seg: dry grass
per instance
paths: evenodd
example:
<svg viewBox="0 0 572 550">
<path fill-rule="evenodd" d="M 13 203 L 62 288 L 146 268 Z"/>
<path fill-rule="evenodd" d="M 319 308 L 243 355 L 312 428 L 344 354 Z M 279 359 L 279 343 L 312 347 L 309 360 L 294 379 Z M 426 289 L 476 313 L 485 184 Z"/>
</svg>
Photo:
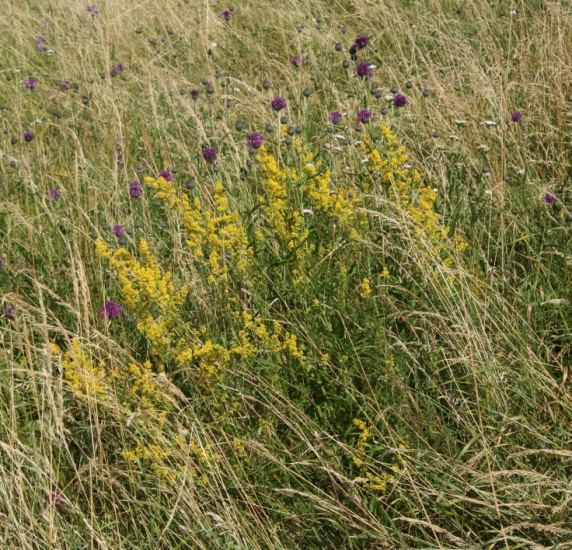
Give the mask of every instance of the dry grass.
<svg viewBox="0 0 572 550">
<path fill-rule="evenodd" d="M 519 6 L 472 0 L 460 5 L 446 1 L 241 2 L 228 24 L 219 15 L 227 6 L 206 2 L 110 2 L 96 4 L 101 13 L 92 17 L 82 2 L 7 3 L 1 13 L 0 118 L 0 307 L 16 306 L 15 320 L 0 319 L 0 545 L 6 548 L 469 548 L 572 548 L 570 456 L 570 249 L 572 72 L 568 69 L 572 43 L 570 2 L 531 1 Z M 265 220 L 260 211 L 261 175 L 234 124 L 243 121 L 249 133 L 274 125 L 266 140 L 280 137 L 279 118 L 267 105 L 276 94 L 289 99 L 289 124 L 303 127 L 302 140 L 320 155 L 338 189 L 367 182 L 354 113 L 367 107 L 392 127 L 427 184 L 440 190 L 435 207 L 469 246 L 447 267 L 407 212 L 377 187 L 362 192 L 369 231 L 356 243 L 335 223 L 309 226 L 327 250 L 304 263 L 309 274 L 299 288 L 277 241 L 254 234 Z M 102 225 L 119 223 L 147 239 L 163 271 L 191 289 L 174 330 L 180 339 L 209 338 L 229 348 L 243 327 L 232 312 L 243 310 L 280 325 L 305 346 L 306 362 L 297 362 L 285 349 L 231 362 L 214 388 L 203 386 L 197 364 L 178 364 L 154 348 L 133 323 L 100 318 L 101 303 L 119 297 L 118 273 L 94 253 L 93 231 L 113 241 Z M 177 166 L 177 187 L 192 178 L 204 205 L 212 203 L 214 181 L 221 181 L 256 250 L 256 273 L 222 287 L 208 281 L 204 267 L 188 247 L 181 218 L 156 202 L 149 188 L 137 202 L 127 199 L 128 185 L 143 162 L 151 176 Z M 82 397 L 71 390 L 62 356 L 50 353 L 50 343 L 69 351 L 75 338 L 94 365 L 103 364 L 108 374 L 131 363 L 165 363 L 165 374 L 154 374 L 154 397 L 165 399 L 155 410 L 136 402 L 133 378 L 108 383 L 110 394 Z M 359 56 L 376 64 L 374 80 L 360 85 L 342 63 L 356 35 L 367 34 L 372 42 Z M 369 93 L 373 85 L 387 94 L 396 84 L 410 101 L 401 111 Z M 342 146 L 325 131 L 329 112 L 348 113 L 337 132 L 346 134 L 351 144 Z M 303 166 L 292 150 L 274 139 L 274 152 L 284 165 Z M 207 143 L 219 149 L 218 174 L 201 160 L 201 148 Z M 168 451 L 166 455 L 131 461 L 124 456 L 138 447 Z M 359 299 L 359 285 L 366 276 L 373 284 L 371 300 Z M 378 490 L 366 475 L 395 477 Z M 37 91 L 25 90 L 21 83 L 31 76 L 40 82 Z M 298 70 L 287 63 L 296 54 L 309 61 Z M 35 37 L 43 34 L 48 52 L 36 52 Z M 45 197 L 49 187 L 63 191 L 58 202 Z M 385 264 L 393 267 L 389 279 L 375 279 Z M 113 79 L 109 70 L 119 62 L 127 69 Z M 65 79 L 79 87 L 65 92 L 57 83 Z M 169 411 L 164 424 L 155 423 L 161 407 Z M 509 122 L 513 111 L 523 112 L 521 124 Z M 555 208 L 543 201 L 546 192 L 556 195 Z M 202 78 L 214 83 L 215 94 L 207 94 Z M 62 491 L 67 501 L 59 506 L 53 491 Z M 28 144 L 21 136 L 31 129 L 36 136 Z M 352 423 L 363 419 L 369 435 Z"/>
</svg>

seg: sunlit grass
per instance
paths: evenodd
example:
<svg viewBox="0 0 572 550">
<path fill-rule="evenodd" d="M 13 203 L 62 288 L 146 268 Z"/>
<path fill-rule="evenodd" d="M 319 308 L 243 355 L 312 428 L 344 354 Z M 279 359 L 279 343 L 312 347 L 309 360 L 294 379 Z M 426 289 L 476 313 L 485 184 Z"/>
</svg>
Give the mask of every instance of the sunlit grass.
<svg viewBox="0 0 572 550">
<path fill-rule="evenodd" d="M 37 0 L 5 7 L 0 72 L 0 543 L 7 548 L 567 548 L 572 535 L 570 516 L 570 229 L 572 222 L 570 184 L 571 12 L 567 3 L 407 2 L 244 2 L 233 7 L 205 2 L 108 2 L 95 5 Z"/>
</svg>

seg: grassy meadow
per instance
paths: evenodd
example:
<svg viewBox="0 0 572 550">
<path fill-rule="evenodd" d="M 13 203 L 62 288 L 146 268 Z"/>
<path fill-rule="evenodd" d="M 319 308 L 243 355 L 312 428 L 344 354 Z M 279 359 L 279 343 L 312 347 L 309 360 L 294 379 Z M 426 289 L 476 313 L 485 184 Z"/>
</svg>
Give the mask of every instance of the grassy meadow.
<svg viewBox="0 0 572 550">
<path fill-rule="evenodd" d="M 102 0 L 94 5 L 73 0 L 3 1 L 0 20 L 0 547 L 10 549 L 400 549 L 405 548 L 572 549 L 572 253 L 572 4 L 568 1 L 333 0 L 223 3 L 206 0 Z"/>
</svg>

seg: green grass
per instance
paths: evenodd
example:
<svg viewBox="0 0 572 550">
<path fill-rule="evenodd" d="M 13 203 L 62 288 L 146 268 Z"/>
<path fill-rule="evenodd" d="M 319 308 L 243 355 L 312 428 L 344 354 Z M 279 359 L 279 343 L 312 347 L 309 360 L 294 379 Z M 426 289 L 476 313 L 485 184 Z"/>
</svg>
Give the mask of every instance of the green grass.
<svg viewBox="0 0 572 550">
<path fill-rule="evenodd" d="M 242 2 L 228 23 L 218 15 L 229 6 L 204 2 L 101 3 L 93 17 L 85 5 L 37 1 L 5 7 L 0 67 L 0 307 L 16 309 L 0 318 L 0 544 L 6 548 L 124 549 L 189 548 L 572 548 L 571 498 L 571 247 L 570 130 L 572 15 L 569 2 L 527 2 L 519 6 L 472 0 L 461 5 L 450 2 Z M 348 49 L 360 33 L 371 39 L 357 57 L 376 65 L 371 81 L 358 81 Z M 266 134 L 265 150 L 250 153 L 245 139 L 252 131 Z M 99 314 L 107 299 L 125 307 L 118 319 L 106 319 Z M 386 98 L 396 85 L 409 102 L 399 110 Z M 278 94 L 288 101 L 288 111 L 274 113 L 268 103 Z M 381 121 L 405 147 L 407 161 L 389 142 Z M 200 155 L 204 146 L 216 147 L 219 161 L 208 165 Z M 132 200 L 127 192 L 133 179 L 144 183 L 142 196 Z M 374 113 L 370 124 L 355 123 L 360 108 Z M 328 130 L 331 111 L 345 113 L 341 123 Z M 172 186 L 156 178 L 163 169 L 173 173 Z M 115 223 L 129 230 L 124 240 L 112 235 Z M 287 61 L 298 54 L 308 61 L 297 69 Z M 34 91 L 22 86 L 30 76 L 40 83 Z M 126 68 L 113 78 L 109 71 L 120 62 Z M 288 126 L 303 128 L 285 142 Z M 52 187 L 62 192 L 56 201 L 45 194 Z M 524 116 L 518 124 L 509 119 L 516 110 Z M 33 40 L 45 36 L 42 53 Z"/>
</svg>

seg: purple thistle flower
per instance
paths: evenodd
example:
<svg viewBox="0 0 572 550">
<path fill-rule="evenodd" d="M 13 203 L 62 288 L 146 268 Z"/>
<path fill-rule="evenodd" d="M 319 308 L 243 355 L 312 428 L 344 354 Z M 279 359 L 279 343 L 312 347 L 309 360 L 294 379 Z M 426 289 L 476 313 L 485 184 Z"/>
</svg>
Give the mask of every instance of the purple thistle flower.
<svg viewBox="0 0 572 550">
<path fill-rule="evenodd" d="M 363 109 L 358 112 L 357 117 L 358 122 L 365 123 L 366 121 L 367 123 L 370 118 L 372 114 L 369 110 Z"/>
<path fill-rule="evenodd" d="M 63 493 L 59 490 L 51 491 L 48 501 L 48 503 L 54 507 L 56 511 L 61 512 L 64 506 L 68 504 L 68 501 Z"/>
<path fill-rule="evenodd" d="M 262 145 L 265 140 L 265 138 L 262 134 L 256 133 L 251 133 L 247 138 L 248 143 L 249 147 L 251 147 L 257 149 Z"/>
<path fill-rule="evenodd" d="M 368 63 L 364 61 L 359 63 L 356 66 L 356 76 L 361 79 L 367 79 L 372 77 L 373 76 L 373 72 Z"/>
<path fill-rule="evenodd" d="M 226 10 L 219 15 L 222 17 L 227 21 L 229 21 L 232 16 L 234 16 L 234 11 L 230 10 Z"/>
<path fill-rule="evenodd" d="M 38 36 L 35 40 L 35 44 L 37 45 L 41 45 L 42 43 L 46 41 L 46 38 L 42 36 Z"/>
<path fill-rule="evenodd" d="M 517 123 L 521 122 L 522 116 L 521 112 L 517 111 L 511 114 L 511 118 L 512 122 Z"/>
<path fill-rule="evenodd" d="M 118 224 L 114 225 L 112 230 L 113 234 L 117 237 L 120 237 L 125 235 L 125 231 L 122 225 Z"/>
<path fill-rule="evenodd" d="M 129 196 L 132 198 L 139 198 L 142 194 L 142 185 L 140 182 L 136 181 L 132 181 L 130 184 L 129 192 Z"/>
<path fill-rule="evenodd" d="M 301 65 L 306 64 L 306 60 L 304 57 L 298 56 L 293 56 L 289 61 L 290 64 L 296 67 L 298 67 Z"/>
<path fill-rule="evenodd" d="M 114 68 L 110 69 L 110 74 L 113 78 L 114 77 L 119 73 L 119 71 L 116 67 L 112 67 Z"/>
<path fill-rule="evenodd" d="M 353 45 L 354 48 L 358 49 L 362 49 L 366 47 L 369 43 L 369 37 L 365 35 L 359 35 L 356 39 Z"/>
<path fill-rule="evenodd" d="M 328 121 L 332 122 L 335 124 L 336 124 L 341 120 L 342 116 L 342 114 L 338 112 L 333 112 L 329 115 L 328 120 Z"/>
<path fill-rule="evenodd" d="M 14 314 L 16 309 L 15 306 L 7 306 L 3 313 L 2 311 L 2 307 L 0 305 L 0 318 L 5 318 L 11 320 L 15 320 Z"/>
<path fill-rule="evenodd" d="M 160 178 L 162 177 L 165 181 L 170 182 L 172 181 L 172 175 L 167 171 L 162 171 L 159 175 L 158 177 Z"/>
<path fill-rule="evenodd" d="M 93 15 L 93 16 L 101 14 L 95 5 L 91 5 L 87 7 L 87 11 Z"/>
<path fill-rule="evenodd" d="M 279 97 L 275 97 L 271 102 L 271 106 L 273 110 L 278 111 L 287 108 L 287 103 L 283 98 Z"/>
<path fill-rule="evenodd" d="M 553 194 L 549 193 L 547 193 L 544 195 L 544 199 L 548 204 L 552 204 L 555 202 L 556 198 Z"/>
<path fill-rule="evenodd" d="M 399 108 L 405 106 L 407 103 L 407 99 L 405 95 L 398 93 L 394 96 L 393 100 L 393 104 L 394 106 Z"/>
<path fill-rule="evenodd" d="M 46 191 L 46 196 L 50 199 L 55 201 L 55 200 L 59 199 L 61 195 L 61 191 L 55 188 L 51 188 Z"/>
<path fill-rule="evenodd" d="M 203 149 L 202 154 L 204 160 L 208 163 L 214 163 L 217 159 L 218 158 L 216 149 L 211 147 L 208 147 Z"/>
<path fill-rule="evenodd" d="M 32 78 L 28 78 L 25 82 L 24 80 L 24 87 L 28 89 L 35 89 L 38 87 L 38 83 L 36 80 Z"/>
<path fill-rule="evenodd" d="M 116 318 L 120 316 L 121 312 L 124 308 L 113 301 L 106 301 L 105 304 L 99 313 L 100 316 L 110 319 Z"/>
<path fill-rule="evenodd" d="M 60 84 L 61 88 L 64 90 L 69 90 L 71 87 L 71 83 L 68 81 L 62 81 Z"/>
<path fill-rule="evenodd" d="M 119 72 L 123 72 L 121 71 L 125 70 L 125 65 L 122 63 L 118 63 L 116 66 L 116 67 Z"/>
<path fill-rule="evenodd" d="M 198 89 L 194 89 L 190 91 L 191 96 L 193 100 L 196 100 L 200 94 L 202 92 Z"/>
<path fill-rule="evenodd" d="M 30 131 L 29 132 L 25 132 L 23 135 L 25 141 L 29 142 L 33 140 L 34 138 L 34 133 Z"/>
</svg>

